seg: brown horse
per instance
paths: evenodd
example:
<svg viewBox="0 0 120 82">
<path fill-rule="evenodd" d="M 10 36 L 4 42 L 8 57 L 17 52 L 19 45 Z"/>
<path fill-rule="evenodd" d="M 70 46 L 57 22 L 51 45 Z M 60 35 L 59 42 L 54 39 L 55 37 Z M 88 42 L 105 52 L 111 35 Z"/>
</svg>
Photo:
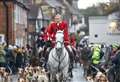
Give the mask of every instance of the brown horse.
<svg viewBox="0 0 120 82">
<path fill-rule="evenodd" d="M 87 77 L 87 70 L 89 69 L 91 56 L 91 51 L 87 48 L 83 48 L 81 51 L 80 62 L 83 66 L 84 72 L 84 76 Z"/>
</svg>

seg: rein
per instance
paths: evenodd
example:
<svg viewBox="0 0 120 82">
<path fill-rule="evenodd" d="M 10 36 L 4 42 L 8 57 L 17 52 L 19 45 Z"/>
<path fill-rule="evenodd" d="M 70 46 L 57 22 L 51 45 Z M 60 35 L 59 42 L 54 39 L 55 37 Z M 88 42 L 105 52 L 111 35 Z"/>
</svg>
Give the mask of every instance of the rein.
<svg viewBox="0 0 120 82">
<path fill-rule="evenodd" d="M 55 42 L 58 43 L 60 43 L 62 46 L 63 42 L 59 41 Z"/>
<path fill-rule="evenodd" d="M 56 59 L 52 54 L 52 56 L 55 60 L 56 61 L 59 63 L 58 68 L 58 72 L 60 72 L 60 66 L 64 59 L 65 59 L 66 55 L 66 52 L 65 55 L 64 54 L 63 58 L 60 59 L 60 56 L 56 55 L 58 56 L 58 59 Z M 66 65 L 62 68 L 64 68 L 68 65 Z M 57 52 L 55 53 L 57 54 Z M 62 53 L 61 52 L 61 54 L 62 54 Z"/>
</svg>

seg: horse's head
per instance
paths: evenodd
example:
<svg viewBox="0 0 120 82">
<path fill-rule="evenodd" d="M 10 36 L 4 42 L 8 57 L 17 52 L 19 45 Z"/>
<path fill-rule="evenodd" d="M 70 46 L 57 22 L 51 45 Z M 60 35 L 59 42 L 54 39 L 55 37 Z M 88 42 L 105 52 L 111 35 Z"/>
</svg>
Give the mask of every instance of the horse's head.
<svg viewBox="0 0 120 82">
<path fill-rule="evenodd" d="M 61 30 L 57 31 L 56 36 L 56 47 L 55 45 L 56 49 L 62 49 L 63 45 L 64 37 L 63 31 L 59 31 Z"/>
</svg>

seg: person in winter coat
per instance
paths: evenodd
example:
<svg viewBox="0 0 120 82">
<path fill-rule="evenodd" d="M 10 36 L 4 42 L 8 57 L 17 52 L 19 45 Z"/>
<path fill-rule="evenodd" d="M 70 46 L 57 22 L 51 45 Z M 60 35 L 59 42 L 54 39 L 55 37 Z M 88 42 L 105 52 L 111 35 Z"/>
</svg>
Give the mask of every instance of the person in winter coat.
<svg viewBox="0 0 120 82">
<path fill-rule="evenodd" d="M 23 65 L 23 61 L 24 63 L 23 58 L 22 49 L 19 48 L 17 52 L 16 61 L 16 66 L 17 68 L 21 68 Z"/>
<path fill-rule="evenodd" d="M 92 64 L 97 65 L 101 62 L 100 61 L 104 54 L 101 49 L 101 46 L 99 45 L 95 46 L 93 49 L 92 60 Z"/>
<path fill-rule="evenodd" d="M 116 48 L 116 52 L 114 53 L 114 57 L 112 59 L 112 63 L 116 65 L 116 66 L 120 65 L 120 46 L 119 46 L 117 47 Z"/>
<path fill-rule="evenodd" d="M 79 46 L 80 40 L 80 31 L 77 31 L 76 38 L 76 48 L 80 47 Z"/>
<path fill-rule="evenodd" d="M 6 61 L 5 56 L 6 54 L 2 46 L 0 44 L 0 67 L 5 67 L 6 65 Z"/>
<path fill-rule="evenodd" d="M 112 60 L 113 66 L 112 70 L 111 68 L 110 70 L 112 74 L 112 75 L 116 76 L 114 77 L 115 81 L 116 82 L 120 82 L 120 77 L 119 79 L 120 75 L 120 45 L 117 49 L 116 54 L 115 52 L 115 56 Z"/>
</svg>

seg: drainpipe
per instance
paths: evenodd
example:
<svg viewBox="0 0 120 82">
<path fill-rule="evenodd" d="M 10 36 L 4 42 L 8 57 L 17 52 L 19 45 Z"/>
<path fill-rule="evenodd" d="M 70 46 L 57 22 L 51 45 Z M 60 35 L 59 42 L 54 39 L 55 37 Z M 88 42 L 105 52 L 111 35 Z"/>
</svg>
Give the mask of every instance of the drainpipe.
<svg viewBox="0 0 120 82">
<path fill-rule="evenodd" d="M 9 33 L 8 35 L 9 29 L 9 21 L 8 10 L 8 6 L 6 2 L 6 0 L 3 0 L 3 2 L 5 9 L 6 21 L 6 45 L 8 48 L 9 42 L 9 35 L 8 37 Z"/>
</svg>

